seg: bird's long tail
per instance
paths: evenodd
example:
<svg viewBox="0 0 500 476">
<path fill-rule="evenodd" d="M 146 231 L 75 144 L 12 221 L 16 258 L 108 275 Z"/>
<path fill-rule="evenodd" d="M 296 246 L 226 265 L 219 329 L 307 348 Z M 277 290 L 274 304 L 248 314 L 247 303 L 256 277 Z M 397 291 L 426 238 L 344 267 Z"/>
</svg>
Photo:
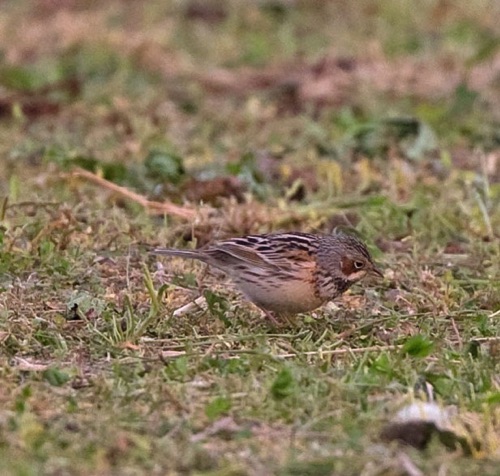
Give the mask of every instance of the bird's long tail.
<svg viewBox="0 0 500 476">
<path fill-rule="evenodd" d="M 205 255 L 195 250 L 185 250 L 165 248 L 158 248 L 151 251 L 151 253 L 161 255 L 176 256 L 187 259 L 195 259 L 200 260 L 206 262 L 207 260 Z"/>
</svg>

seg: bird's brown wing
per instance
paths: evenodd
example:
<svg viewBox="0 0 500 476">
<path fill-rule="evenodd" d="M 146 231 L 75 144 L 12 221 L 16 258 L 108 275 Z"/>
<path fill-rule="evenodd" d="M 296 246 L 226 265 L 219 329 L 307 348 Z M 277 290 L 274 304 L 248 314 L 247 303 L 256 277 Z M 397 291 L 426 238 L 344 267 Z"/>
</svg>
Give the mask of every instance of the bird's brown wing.
<svg viewBox="0 0 500 476">
<path fill-rule="evenodd" d="M 307 268 L 314 263 L 314 258 L 306 249 L 295 247 L 288 242 L 281 240 L 275 239 L 273 235 L 251 235 L 247 237 L 228 240 L 224 241 L 212 246 L 205 250 L 205 254 L 210 256 L 212 264 L 222 268 L 248 266 L 255 270 L 268 271 L 280 274 L 293 272 L 297 272 L 297 268 Z"/>
<path fill-rule="evenodd" d="M 248 266 L 273 271 L 279 271 L 279 266 L 271 260 L 267 259 L 263 255 L 252 248 L 239 244 L 226 241 L 212 246 L 205 250 L 205 254 L 211 258 L 211 263 L 216 266 L 223 268 L 227 267 Z"/>
</svg>

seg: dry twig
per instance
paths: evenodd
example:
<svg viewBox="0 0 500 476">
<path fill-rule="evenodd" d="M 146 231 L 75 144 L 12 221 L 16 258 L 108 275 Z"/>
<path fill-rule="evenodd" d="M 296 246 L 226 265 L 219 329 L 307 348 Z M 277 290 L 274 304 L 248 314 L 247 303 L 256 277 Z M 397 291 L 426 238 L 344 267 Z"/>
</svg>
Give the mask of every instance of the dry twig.
<svg viewBox="0 0 500 476">
<path fill-rule="evenodd" d="M 68 176 L 72 178 L 82 178 L 105 189 L 108 189 L 121 196 L 137 203 L 144 207 L 148 212 L 156 214 L 166 214 L 175 216 L 186 219 L 194 219 L 200 212 L 193 208 L 185 206 L 179 206 L 169 202 L 159 202 L 149 200 L 143 196 L 107 180 L 91 172 L 80 168 L 77 168 Z"/>
</svg>

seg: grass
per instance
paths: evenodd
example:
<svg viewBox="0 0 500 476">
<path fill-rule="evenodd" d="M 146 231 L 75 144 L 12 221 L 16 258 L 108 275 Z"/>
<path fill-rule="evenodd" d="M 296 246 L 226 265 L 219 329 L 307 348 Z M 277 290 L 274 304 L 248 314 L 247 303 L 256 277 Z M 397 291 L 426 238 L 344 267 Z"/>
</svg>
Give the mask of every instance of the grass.
<svg viewBox="0 0 500 476">
<path fill-rule="evenodd" d="M 56 3 L 7 2 L 0 15 L 0 380 L 0 473 L 5 474 L 109 474 L 304 475 L 497 474 L 500 455 L 499 373 L 500 299 L 500 166 L 498 142 L 498 85 L 494 75 L 499 52 L 493 2 L 427 4 L 408 16 L 409 2 L 368 2 L 156 2 Z M 357 228 L 385 272 L 385 280 L 364 282 L 332 304 L 273 330 L 221 274 L 183 260 L 159 260 L 147 251 L 160 245 L 196 247 L 225 236 L 289 229 L 330 231 L 337 226 Z M 424 450 L 382 441 L 380 433 L 401 407 L 422 396 L 427 384 L 439 405 L 457 407 L 474 451 L 449 450 L 435 437 Z M 113 194 L 101 181 L 87 182 L 72 175 L 79 167 L 152 201 L 170 201 L 195 213 L 194 219 L 151 213 L 128 195 Z M 202 295 L 201 305 L 185 306 Z"/>
</svg>

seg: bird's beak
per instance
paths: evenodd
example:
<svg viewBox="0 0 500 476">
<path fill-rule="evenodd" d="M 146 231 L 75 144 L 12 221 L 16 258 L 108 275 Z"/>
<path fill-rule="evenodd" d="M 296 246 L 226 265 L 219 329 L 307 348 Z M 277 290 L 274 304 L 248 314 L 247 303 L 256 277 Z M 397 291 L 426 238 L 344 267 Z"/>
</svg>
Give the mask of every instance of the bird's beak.
<svg viewBox="0 0 500 476">
<path fill-rule="evenodd" d="M 384 278 L 384 276 L 381 270 L 380 271 L 377 267 L 373 266 L 370 271 L 370 275 L 371 274 L 375 275 L 381 278 Z"/>
</svg>

